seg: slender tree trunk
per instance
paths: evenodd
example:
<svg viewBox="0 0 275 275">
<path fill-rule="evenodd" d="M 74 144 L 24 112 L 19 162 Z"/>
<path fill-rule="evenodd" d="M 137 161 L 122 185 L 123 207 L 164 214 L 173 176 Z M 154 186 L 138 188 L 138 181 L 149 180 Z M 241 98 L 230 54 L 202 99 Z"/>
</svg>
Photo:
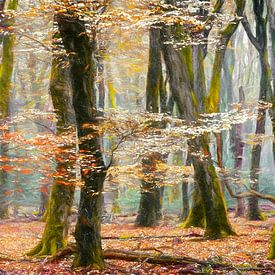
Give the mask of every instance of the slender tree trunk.
<svg viewBox="0 0 275 275">
<path fill-rule="evenodd" d="M 95 65 L 92 59 L 93 58 L 95 37 L 92 37 L 90 42 L 89 36 L 87 35 L 84 22 L 76 17 L 64 14 L 58 16 L 58 25 L 65 49 L 69 53 L 74 52 L 70 59 L 73 97 L 73 104 L 76 116 L 77 127 L 79 142 L 79 148 L 82 155 L 81 160 L 81 172 L 84 183 L 81 189 L 81 194 L 78 217 L 75 232 L 77 251 L 73 264 L 74 267 L 92 265 L 98 268 L 102 268 L 104 264 L 102 253 L 100 230 L 100 214 L 102 198 L 103 183 L 106 175 L 106 171 L 100 147 L 100 140 L 95 130 L 91 127 L 86 126 L 97 122 L 96 97 L 94 86 Z"/>
<path fill-rule="evenodd" d="M 274 3 L 272 6 L 272 0 L 267 0 L 266 2 L 268 10 L 269 32 L 270 30 L 271 46 L 270 57 L 271 71 L 273 87 L 273 92 L 270 100 L 272 104 L 272 107 L 269 112 L 271 119 L 273 131 L 273 136 L 275 136 L 275 8 Z M 275 161 L 275 141 L 273 141 L 273 153 L 274 163 Z"/>
<path fill-rule="evenodd" d="M 160 29 L 151 26 L 149 33 L 150 38 L 148 67 L 146 89 L 146 111 L 157 113 L 160 111 L 165 113 L 167 109 L 167 102 L 166 93 L 162 70 L 161 50 L 160 43 Z M 136 226 L 155 226 L 162 216 L 162 204 L 164 188 L 156 184 L 155 179 L 149 182 L 145 180 L 142 181 L 141 188 L 141 195 L 138 215 L 136 221 Z M 149 155 L 149 154 L 143 159 L 142 163 L 150 160 L 152 167 L 155 166 L 157 161 L 162 161 L 162 156 L 158 154 Z M 143 169 L 147 174 L 146 169 Z"/>
<path fill-rule="evenodd" d="M 256 35 L 254 36 L 249 23 L 245 16 L 242 22 L 243 26 L 251 42 L 259 53 L 259 57 L 261 68 L 260 93 L 259 97 L 259 101 L 264 101 L 269 100 L 272 102 L 271 73 L 268 59 L 267 38 L 267 22 L 264 15 L 264 11 L 266 3 L 265 1 L 253 0 L 253 9 L 255 17 L 256 27 Z M 250 188 L 257 191 L 259 188 L 259 182 L 258 184 L 260 169 L 260 161 L 262 144 L 258 143 L 252 147 L 252 154 L 250 174 Z M 248 216 L 250 220 L 257 220 L 262 218 L 261 215 L 258 203 L 258 199 L 252 196 L 249 200 Z M 259 109 L 257 118 L 256 133 L 261 135 L 265 133 L 265 121 L 266 111 L 262 109 Z"/>
<path fill-rule="evenodd" d="M 16 38 L 14 34 L 10 33 L 5 33 L 2 39 L 2 62 L 0 66 L 0 118 L 3 122 L 8 117 L 9 113 L 9 101 L 11 86 L 11 81 L 13 70 L 14 59 L 14 55 L 13 50 Z M 8 211 L 10 202 L 9 201 L 9 189 L 8 185 L 7 172 L 0 168 L 0 219 L 9 217 Z M 18 2 L 17 0 L 12 0 L 10 1 L 6 1 L 4 8 L 6 10 L 17 10 Z M 8 143 L 4 142 L 0 145 L 0 151 L 1 157 L 6 158 L 6 151 L 8 147 Z M 11 18 L 10 20 L 6 19 L 2 24 L 6 27 L 9 27 L 13 25 L 13 21 Z"/>
<path fill-rule="evenodd" d="M 270 54 L 272 79 L 273 87 L 273 95 L 274 97 L 275 89 L 275 9 L 274 2 L 272 6 L 272 0 L 266 0 L 266 1 L 268 12 L 269 29 L 271 41 L 271 49 Z"/>
<path fill-rule="evenodd" d="M 262 143 L 260 142 L 252 146 L 252 154 L 250 172 L 250 187 L 252 190 L 259 191 L 260 162 L 261 157 Z M 260 93 L 259 100 L 266 101 L 268 91 L 270 87 L 268 82 L 270 78 L 270 71 L 268 62 L 267 57 L 267 51 L 260 56 L 261 70 L 261 74 Z M 258 220 L 262 219 L 261 212 L 259 206 L 258 198 L 254 197 L 250 197 L 248 203 L 248 218 L 251 220 Z M 264 135 L 265 133 L 266 110 L 259 108 L 257 117 L 256 130 L 255 135 Z"/>
<path fill-rule="evenodd" d="M 104 61 L 102 55 L 101 57 L 101 52 L 100 49 L 98 55 L 100 55 L 97 59 L 97 65 L 98 89 L 98 96 L 99 94 L 98 101 L 98 105 L 99 109 L 104 110 L 105 100 L 105 91 L 104 74 Z"/>
<path fill-rule="evenodd" d="M 189 186 L 188 182 L 183 182 L 182 185 L 182 207 L 181 220 L 184 221 L 186 220 L 189 214 L 190 210 L 189 203 L 188 190 L 188 186 Z M 189 166 L 191 165 L 191 160 L 188 155 L 187 157 L 186 164 L 184 165 Z M 182 152 L 180 155 L 181 159 L 179 163 L 177 164 L 183 165 Z"/>
<path fill-rule="evenodd" d="M 231 136 L 232 149 L 234 157 L 234 168 L 235 176 L 238 181 L 236 184 L 236 193 L 237 195 L 241 193 L 241 184 L 239 181 L 241 180 L 240 173 L 241 167 L 242 169 L 243 157 L 244 145 L 245 145 L 242 141 L 242 128 L 243 128 L 242 124 L 237 124 L 232 126 L 232 131 L 230 132 Z M 244 198 L 237 198 L 237 205 L 235 215 L 236 217 L 240 217 L 245 215 L 245 203 Z M 245 97 L 244 92 L 242 87 L 240 87 L 239 90 L 239 102 L 242 106 L 245 102 Z"/>
</svg>

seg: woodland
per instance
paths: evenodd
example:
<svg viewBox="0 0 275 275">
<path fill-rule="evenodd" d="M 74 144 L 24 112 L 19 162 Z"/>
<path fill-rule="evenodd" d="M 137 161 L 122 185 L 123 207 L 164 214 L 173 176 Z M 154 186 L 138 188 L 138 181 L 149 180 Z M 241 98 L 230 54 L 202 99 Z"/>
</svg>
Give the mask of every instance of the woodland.
<svg viewBox="0 0 275 275">
<path fill-rule="evenodd" d="M 54 0 L 0 0 L 0 262 L 0 274 L 274 274 L 275 239 L 275 0 L 128 0 Z"/>
</svg>

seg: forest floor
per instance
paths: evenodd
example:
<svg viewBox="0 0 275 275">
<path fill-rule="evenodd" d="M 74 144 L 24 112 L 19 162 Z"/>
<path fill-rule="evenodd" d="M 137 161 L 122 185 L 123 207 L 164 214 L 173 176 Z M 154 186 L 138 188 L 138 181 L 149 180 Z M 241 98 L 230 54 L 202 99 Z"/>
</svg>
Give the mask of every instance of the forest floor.
<svg viewBox="0 0 275 275">
<path fill-rule="evenodd" d="M 39 240 L 43 231 L 44 223 L 36 220 L 28 219 L 6 220 L 0 222 L 0 275 L 9 274 L 192 274 L 196 273 L 201 274 L 275 274 L 275 262 L 266 260 L 269 248 L 271 228 L 275 221 L 275 216 L 265 221 L 248 221 L 242 218 L 230 218 L 232 224 L 238 235 L 218 240 L 204 240 L 202 230 L 198 228 L 182 229 L 178 223 L 178 219 L 174 216 L 166 216 L 159 226 L 152 228 L 134 227 L 134 217 L 118 217 L 113 224 L 102 224 L 103 249 L 112 248 L 143 252 L 150 252 L 159 255 L 163 253 L 176 256 L 186 256 L 201 260 L 231 264 L 236 267 L 228 271 L 221 268 L 214 268 L 210 265 L 202 267 L 196 264 L 182 265 L 160 265 L 143 262 L 128 262 L 120 260 L 106 260 L 106 269 L 101 272 L 89 269 L 71 270 L 72 257 L 67 258 L 48 263 L 47 259 L 28 259 L 24 254 L 33 247 Z M 264 268 L 261 270 L 242 270 L 251 267 Z M 74 237 L 70 236 L 70 242 Z"/>
</svg>

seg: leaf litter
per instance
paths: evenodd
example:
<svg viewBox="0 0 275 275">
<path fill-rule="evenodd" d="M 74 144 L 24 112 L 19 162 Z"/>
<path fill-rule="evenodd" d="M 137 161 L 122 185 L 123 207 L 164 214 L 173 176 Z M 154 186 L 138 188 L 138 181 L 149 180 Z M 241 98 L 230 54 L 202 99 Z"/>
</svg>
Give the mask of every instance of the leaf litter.
<svg viewBox="0 0 275 275">
<path fill-rule="evenodd" d="M 203 230 L 199 228 L 192 228 L 184 229 L 179 225 L 177 216 L 166 216 L 159 225 L 153 228 L 139 227 L 134 226 L 134 216 L 118 216 L 113 224 L 102 224 L 102 237 L 103 249 L 118 249 L 131 251 L 156 253 L 156 255 L 167 254 L 175 256 L 184 256 L 207 261 L 236 265 L 236 269 L 231 272 L 220 268 L 204 267 L 195 264 L 183 265 L 159 265 L 142 262 L 128 262 L 120 260 L 106 260 L 106 267 L 102 272 L 90 268 L 74 270 L 71 269 L 72 257 L 67 258 L 48 263 L 47 258 L 39 259 L 27 258 L 24 254 L 33 247 L 41 237 L 44 226 L 43 222 L 30 219 L 0 221 L 0 274 L 196 274 L 274 274 L 275 267 L 274 262 L 266 260 L 270 243 L 271 228 L 275 221 L 274 217 L 264 221 L 248 221 L 243 218 L 231 218 L 231 223 L 239 235 L 217 240 L 204 240 L 203 235 Z M 240 267 L 247 268 L 253 267 L 264 269 L 260 270 L 240 271 Z M 72 224 L 69 242 L 74 242 L 72 234 L 73 226 Z"/>
</svg>

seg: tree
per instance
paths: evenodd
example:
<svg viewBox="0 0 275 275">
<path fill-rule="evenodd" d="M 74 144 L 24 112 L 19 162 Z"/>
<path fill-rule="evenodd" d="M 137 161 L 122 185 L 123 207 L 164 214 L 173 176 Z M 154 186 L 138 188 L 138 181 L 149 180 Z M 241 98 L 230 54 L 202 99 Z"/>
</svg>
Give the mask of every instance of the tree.
<svg viewBox="0 0 275 275">
<path fill-rule="evenodd" d="M 15 41 L 15 35 L 11 33 L 7 33 L 3 35 L 2 42 L 3 47 L 2 58 L 2 63 L 0 69 L 0 116 L 1 120 L 7 120 L 9 113 L 9 98 L 11 86 L 11 78 L 12 78 L 14 58 L 13 49 Z M 5 171 L 1 169 L 0 172 L 0 179 L 1 197 L 4 196 L 1 199 L 0 218 L 8 218 L 8 211 L 9 203 L 5 200 L 7 200 L 6 195 L 7 197 L 6 191 L 7 179 L 7 175 Z M 12 0 L 10 1 L 6 1 L 4 8 L 6 10 L 11 10 L 16 11 L 18 4 L 18 0 Z M 4 24 L 5 28 L 10 28 L 13 24 L 13 19 L 8 19 L 10 20 L 5 19 Z M 0 152 L 2 156 L 5 156 L 5 152 L 7 148 L 7 144 L 2 143 L 0 147 Z"/>
<path fill-rule="evenodd" d="M 206 226 L 206 230 L 205 235 L 210 238 L 217 238 L 228 235 L 235 234 L 230 225 L 227 217 L 225 203 L 221 190 L 220 183 L 215 171 L 207 140 L 207 135 L 201 135 L 203 136 L 188 140 L 191 152 L 198 152 L 192 155 L 192 161 L 195 172 L 195 180 L 198 184 L 202 201 L 202 205 L 205 212 Z M 168 44 L 165 48 L 164 57 L 170 81 L 170 87 L 173 93 L 174 99 L 177 104 L 180 115 L 188 122 L 196 121 L 198 117 L 198 106 L 200 102 L 204 108 L 211 112 L 217 109 L 216 103 L 219 102 L 220 86 L 220 79 L 224 49 L 218 49 L 215 56 L 213 75 L 209 93 L 207 106 L 195 95 L 188 65 L 192 64 L 192 59 L 187 56 L 184 50 L 179 50 Z M 236 28 L 236 24 L 240 20 L 237 18 L 232 22 L 221 32 L 221 45 L 226 45 Z M 165 34 L 167 38 L 173 36 L 179 42 L 182 37 L 182 31 L 178 25 L 170 28 L 165 28 Z M 245 1 L 236 1 L 236 14 L 241 15 L 244 8 Z M 201 157 L 199 152 L 203 153 L 203 157 Z"/>
<path fill-rule="evenodd" d="M 164 112 L 166 111 L 166 91 L 163 77 L 161 56 L 160 35 L 160 30 L 156 27 L 152 27 L 149 31 L 149 56 L 146 89 L 146 111 L 151 112 L 158 113 L 159 111 Z M 157 179 L 152 178 L 150 181 L 142 180 L 140 205 L 136 221 L 136 225 L 141 226 L 151 226 L 156 225 L 161 216 L 162 200 L 164 188 L 157 184 Z M 146 175 L 150 171 L 154 171 L 157 161 L 163 161 L 163 156 L 158 153 L 150 153 L 142 159 L 143 170 Z M 147 167 L 151 166 L 151 168 Z"/>
<path fill-rule="evenodd" d="M 242 24 L 251 42 L 259 54 L 259 58 L 261 69 L 260 91 L 259 96 L 259 101 L 265 101 L 271 98 L 272 93 L 271 82 L 271 74 L 270 67 L 268 59 L 267 36 L 267 22 L 264 15 L 265 5 L 265 1 L 253 0 L 253 8 L 255 19 L 256 35 L 254 36 L 250 25 L 246 17 L 242 20 Z M 255 143 L 252 148 L 252 152 L 250 174 L 250 188 L 258 192 L 259 188 L 260 160 L 261 157 L 262 142 Z M 257 220 L 262 219 L 258 203 L 258 199 L 254 197 L 249 198 L 248 211 L 248 216 L 250 220 Z M 266 109 L 259 106 L 256 125 L 255 135 L 261 135 L 265 133 Z M 273 127 L 274 130 L 274 124 Z"/>
<path fill-rule="evenodd" d="M 74 144 L 61 144 L 56 157 L 56 174 L 57 174 L 52 187 L 50 197 L 45 215 L 46 223 L 41 241 L 26 255 L 33 256 L 54 255 L 59 249 L 64 248 L 67 244 L 67 238 L 69 226 L 69 218 L 73 201 L 75 187 L 73 182 L 69 179 L 74 177 L 73 173 L 68 171 L 73 171 L 74 160 L 70 159 L 71 150 Z M 57 55 L 55 55 L 52 61 L 52 65 L 50 85 L 51 96 L 58 121 L 57 122 L 57 131 L 56 135 L 68 134 L 67 129 L 75 124 L 75 121 L 70 91 L 69 74 L 68 68 L 63 66 L 64 60 Z M 60 175 L 64 176 L 64 180 L 60 180 Z"/>
<path fill-rule="evenodd" d="M 94 85 L 95 79 L 95 65 L 93 61 L 94 48 L 95 44 L 95 34 L 94 29 L 92 37 L 87 34 L 84 21 L 79 18 L 77 14 L 61 13 L 57 18 L 59 31 L 65 48 L 70 57 L 70 69 L 72 85 L 73 101 L 74 110 L 76 115 L 76 120 L 79 143 L 79 149 L 81 153 L 81 173 L 84 183 L 81 189 L 81 196 L 80 200 L 78 218 L 75 231 L 75 236 L 77 247 L 77 253 L 73 263 L 73 267 L 93 265 L 99 268 L 104 266 L 101 243 L 100 230 L 100 214 L 103 184 L 106 175 L 106 171 L 100 148 L 100 139 L 95 130 L 91 126 L 87 128 L 87 124 L 97 123 L 96 97 Z"/>
</svg>

